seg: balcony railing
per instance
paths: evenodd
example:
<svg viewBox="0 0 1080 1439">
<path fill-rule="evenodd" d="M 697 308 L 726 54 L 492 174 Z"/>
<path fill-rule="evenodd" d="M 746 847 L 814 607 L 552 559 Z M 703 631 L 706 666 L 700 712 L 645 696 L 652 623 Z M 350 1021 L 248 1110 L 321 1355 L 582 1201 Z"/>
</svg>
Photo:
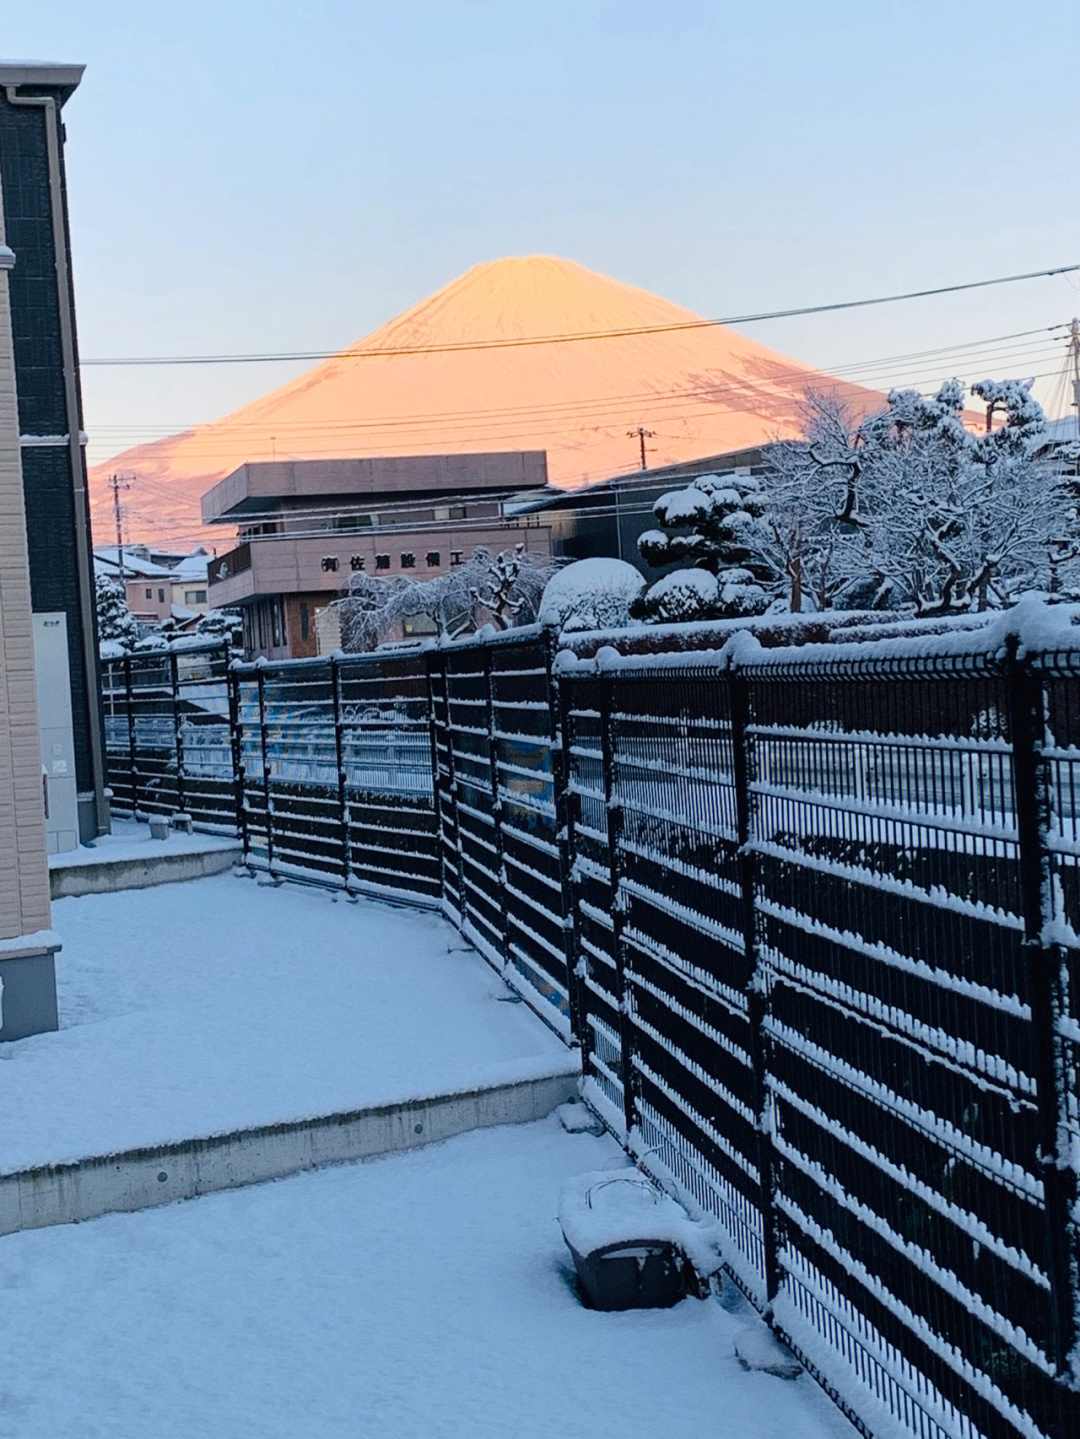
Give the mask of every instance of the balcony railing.
<svg viewBox="0 0 1080 1439">
<path fill-rule="evenodd" d="M 235 575 L 250 569 L 252 564 L 250 542 L 244 542 L 222 556 L 213 558 L 208 564 L 208 580 L 211 585 L 221 582 Z"/>
</svg>

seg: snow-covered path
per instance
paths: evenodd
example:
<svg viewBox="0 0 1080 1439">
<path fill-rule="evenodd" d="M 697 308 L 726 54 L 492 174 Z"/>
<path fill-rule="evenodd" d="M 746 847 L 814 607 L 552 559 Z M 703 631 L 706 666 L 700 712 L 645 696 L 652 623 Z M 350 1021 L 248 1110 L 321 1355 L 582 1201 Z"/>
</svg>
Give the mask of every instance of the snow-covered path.
<svg viewBox="0 0 1080 1439">
<path fill-rule="evenodd" d="M 759 1321 L 747 1310 L 732 1315 L 714 1301 L 685 1300 L 673 1310 L 601 1314 L 582 1309 L 573 1292 L 569 1257 L 554 1219 L 561 1183 L 569 1175 L 622 1162 L 613 1140 L 565 1134 L 552 1118 L 535 1124 L 482 1131 L 405 1155 L 337 1168 L 149 1211 L 7 1236 L 0 1241 L 4 1360 L 0 1381 L 0 1437 L 32 1439 L 109 1435 L 109 1439 L 308 1439 L 410 1439 L 577 1439 L 847 1439 L 853 1432 L 804 1375 L 792 1383 L 741 1369 L 731 1349 L 735 1332 Z"/>
<path fill-rule="evenodd" d="M 53 925 L 64 941 L 57 963 L 61 1031 L 0 1046 L 0 1172 L 440 1093 L 575 1067 L 573 1057 L 524 1005 L 495 1002 L 502 982 L 441 917 L 373 902 L 354 904 L 296 886 L 264 887 L 249 879 L 223 875 L 182 884 L 61 900 L 53 906 Z"/>
</svg>

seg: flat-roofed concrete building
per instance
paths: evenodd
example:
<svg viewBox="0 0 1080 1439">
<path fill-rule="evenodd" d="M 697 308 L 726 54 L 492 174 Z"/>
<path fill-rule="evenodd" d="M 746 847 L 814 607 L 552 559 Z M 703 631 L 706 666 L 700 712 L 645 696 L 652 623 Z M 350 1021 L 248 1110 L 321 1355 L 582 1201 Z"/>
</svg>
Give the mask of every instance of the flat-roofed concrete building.
<svg viewBox="0 0 1080 1439">
<path fill-rule="evenodd" d="M 637 546 L 641 534 L 658 526 L 652 506 L 663 493 L 688 487 L 698 476 L 710 474 L 761 474 L 769 446 L 763 446 L 714 455 L 610 478 L 585 488 L 569 491 L 552 489 L 539 496 L 523 496 L 519 503 L 522 514 L 550 525 L 552 553 L 557 560 L 572 561 L 596 557 L 618 557 L 637 567 L 650 585 L 666 572 L 646 564 Z"/>
<path fill-rule="evenodd" d="M 548 479 L 544 451 L 262 462 L 243 465 L 202 496 L 203 520 L 239 527 L 236 548 L 209 561 L 209 599 L 212 606 L 239 606 L 244 616 L 245 651 L 249 657 L 306 657 L 318 652 L 316 616 L 346 588 L 351 575 L 365 573 L 384 578 L 403 575 L 420 580 L 433 578 L 467 559 L 478 546 L 500 551 L 521 544 L 534 553 L 550 554 L 550 528 L 542 515 L 513 513 L 510 498 L 544 491 Z"/>
</svg>

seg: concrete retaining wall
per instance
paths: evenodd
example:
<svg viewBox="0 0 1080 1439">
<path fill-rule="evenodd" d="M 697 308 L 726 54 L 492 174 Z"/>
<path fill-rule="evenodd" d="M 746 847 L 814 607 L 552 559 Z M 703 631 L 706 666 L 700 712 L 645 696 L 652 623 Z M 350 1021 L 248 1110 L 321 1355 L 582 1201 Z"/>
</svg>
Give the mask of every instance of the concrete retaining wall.
<svg viewBox="0 0 1080 1439">
<path fill-rule="evenodd" d="M 159 884 L 186 881 L 224 872 L 240 861 L 242 856 L 241 846 L 237 845 L 211 849 L 126 859 L 105 859 L 101 861 L 53 868 L 50 872 L 51 896 L 53 900 L 65 897 L 147 887 Z"/>
<path fill-rule="evenodd" d="M 400 1152 L 483 1127 L 532 1121 L 547 1115 L 577 1092 L 577 1070 L 413 1101 L 273 1125 L 0 1175 L 0 1233 L 91 1219 L 109 1212 L 134 1210 L 286 1176 L 323 1165 Z"/>
</svg>

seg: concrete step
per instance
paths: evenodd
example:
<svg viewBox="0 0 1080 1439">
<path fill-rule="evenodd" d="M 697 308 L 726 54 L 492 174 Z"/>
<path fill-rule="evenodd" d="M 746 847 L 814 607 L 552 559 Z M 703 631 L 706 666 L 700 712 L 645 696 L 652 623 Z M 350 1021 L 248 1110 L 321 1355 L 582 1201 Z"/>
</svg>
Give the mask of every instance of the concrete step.
<svg viewBox="0 0 1080 1439">
<path fill-rule="evenodd" d="M 59 864 L 54 860 L 50 865 L 51 899 L 148 887 L 154 885 L 187 881 L 223 872 L 240 862 L 242 855 L 240 843 L 210 839 L 205 846 L 171 850 L 162 847 L 161 853 L 110 855 L 104 846 L 101 859 L 95 858 L 96 850 L 80 850 L 78 862 Z"/>
<path fill-rule="evenodd" d="M 533 1121 L 547 1115 L 576 1094 L 577 1076 L 570 1057 L 544 1076 L 427 1097 L 181 1141 L 0 1175 L 0 1234 L 91 1219 L 110 1212 L 130 1211 L 283 1177 L 321 1166 L 405 1151 L 484 1127 Z"/>
</svg>

